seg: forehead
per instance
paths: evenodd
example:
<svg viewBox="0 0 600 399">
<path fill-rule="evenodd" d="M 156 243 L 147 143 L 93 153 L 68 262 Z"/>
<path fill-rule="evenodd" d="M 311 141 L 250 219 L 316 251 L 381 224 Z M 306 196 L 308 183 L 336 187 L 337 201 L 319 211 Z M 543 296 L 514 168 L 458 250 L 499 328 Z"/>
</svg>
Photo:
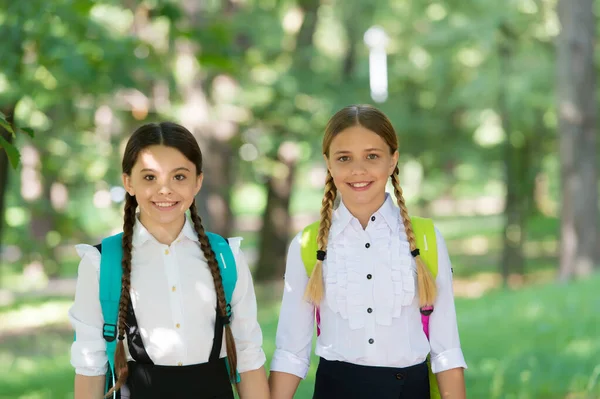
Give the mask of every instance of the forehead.
<svg viewBox="0 0 600 399">
<path fill-rule="evenodd" d="M 358 125 L 345 129 L 337 134 L 333 139 L 330 146 L 330 151 L 353 151 L 357 150 L 374 149 L 389 150 L 389 147 L 383 138 L 374 132 L 362 126 Z"/>
<path fill-rule="evenodd" d="M 178 150 L 172 147 L 160 145 L 154 145 L 143 149 L 139 154 L 133 169 L 141 170 L 142 169 L 152 169 L 159 172 L 163 171 L 168 172 L 176 168 L 185 167 L 193 171 L 195 170 L 195 165 L 189 160 Z"/>
</svg>

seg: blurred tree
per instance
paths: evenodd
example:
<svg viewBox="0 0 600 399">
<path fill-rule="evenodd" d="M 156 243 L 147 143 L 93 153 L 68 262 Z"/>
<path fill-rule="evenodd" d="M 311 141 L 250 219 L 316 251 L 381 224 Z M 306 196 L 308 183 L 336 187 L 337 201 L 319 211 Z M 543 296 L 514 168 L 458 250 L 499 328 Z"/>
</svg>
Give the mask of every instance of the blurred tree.
<svg viewBox="0 0 600 399">
<path fill-rule="evenodd" d="M 596 20 L 593 0 L 558 0 L 558 14 L 562 29 L 557 42 L 558 57 L 557 62 L 558 109 L 560 134 L 561 186 L 561 224 L 559 280 L 564 281 L 574 276 L 588 275 L 599 262 L 600 253 L 598 243 L 600 239 L 598 227 L 598 208 L 597 113 L 598 105 L 596 87 L 597 66 L 594 56 L 594 46 L 596 39 Z"/>
</svg>

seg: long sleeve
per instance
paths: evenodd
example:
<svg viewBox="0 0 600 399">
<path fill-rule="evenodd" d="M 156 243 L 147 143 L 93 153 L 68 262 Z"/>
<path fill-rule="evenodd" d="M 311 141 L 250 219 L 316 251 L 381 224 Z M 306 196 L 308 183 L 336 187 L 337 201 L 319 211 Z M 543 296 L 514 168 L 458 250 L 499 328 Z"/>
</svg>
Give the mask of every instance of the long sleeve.
<svg viewBox="0 0 600 399">
<path fill-rule="evenodd" d="M 436 228 L 436 237 L 438 252 L 438 273 L 436 281 L 438 295 L 434 307 L 434 311 L 430 318 L 430 334 L 431 356 L 432 372 L 437 373 L 451 369 L 461 367 L 466 369 L 467 366 L 461 349 L 453 293 L 451 264 L 446 244 L 440 232 Z"/>
<path fill-rule="evenodd" d="M 71 346 L 71 362 L 77 374 L 88 376 L 100 376 L 106 373 L 108 359 L 106 353 L 106 343 L 102 334 L 102 329 L 104 321 L 99 300 L 99 276 L 100 254 L 93 246 L 81 244 L 75 247 L 81 258 L 78 273 L 74 303 L 70 309 L 68 315 L 76 334 L 76 339 Z"/>
<path fill-rule="evenodd" d="M 232 298 L 232 332 L 235 341 L 237 354 L 237 368 L 240 373 L 257 369 L 264 365 L 266 357 L 262 348 L 263 338 L 261 329 L 257 319 L 257 305 L 254 287 L 252 277 L 243 253 L 239 248 L 239 241 L 233 239 L 229 239 L 236 261 L 236 265 L 238 277 L 235 289 Z"/>
<path fill-rule="evenodd" d="M 300 233 L 292 241 L 288 250 L 283 297 L 276 337 L 276 348 L 271 365 L 271 370 L 289 373 L 305 378 L 308 373 L 314 328 L 314 307 L 304 299 L 304 294 L 308 281 L 307 273 L 301 258 L 300 247 Z"/>
</svg>

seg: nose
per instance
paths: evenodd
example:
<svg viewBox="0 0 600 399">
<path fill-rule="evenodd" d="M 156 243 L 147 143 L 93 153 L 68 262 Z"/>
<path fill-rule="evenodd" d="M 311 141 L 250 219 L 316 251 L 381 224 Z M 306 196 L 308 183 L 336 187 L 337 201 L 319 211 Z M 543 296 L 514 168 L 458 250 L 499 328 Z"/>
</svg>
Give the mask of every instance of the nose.
<svg viewBox="0 0 600 399">
<path fill-rule="evenodd" d="M 355 161 L 357 162 L 353 162 L 351 171 L 352 175 L 361 175 L 366 173 L 366 168 L 363 162 L 361 161 Z"/>
<path fill-rule="evenodd" d="M 172 193 L 172 191 L 168 182 L 167 182 L 163 184 L 162 184 L 159 191 L 159 194 L 163 195 L 167 195 Z"/>
</svg>

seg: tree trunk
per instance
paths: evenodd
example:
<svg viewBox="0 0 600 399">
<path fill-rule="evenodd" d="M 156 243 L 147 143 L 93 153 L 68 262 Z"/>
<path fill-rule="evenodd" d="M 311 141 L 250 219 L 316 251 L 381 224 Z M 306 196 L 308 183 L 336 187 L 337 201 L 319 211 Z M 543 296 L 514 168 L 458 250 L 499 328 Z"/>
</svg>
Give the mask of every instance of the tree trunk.
<svg viewBox="0 0 600 399">
<path fill-rule="evenodd" d="M 596 140 L 597 128 L 596 72 L 594 64 L 594 45 L 596 30 L 593 0 L 558 0 L 558 15 L 562 29 L 557 41 L 557 79 L 559 126 L 560 131 L 559 150 L 561 165 L 561 226 L 559 280 L 564 282 L 574 276 L 583 276 L 589 274 L 598 262 L 598 217 L 597 146 Z"/>
<path fill-rule="evenodd" d="M 4 217 L 5 213 L 5 199 L 9 176 L 9 169 L 11 168 L 8 157 L 4 149 L 0 149 L 0 251 L 1 253 L 5 221 Z M 13 124 L 13 117 L 15 105 L 12 105 L 1 109 L 6 116 L 8 122 Z M 0 135 L 11 144 L 13 141 L 13 137 L 10 133 L 0 126 Z"/>
<path fill-rule="evenodd" d="M 283 155 L 279 150 L 277 160 L 287 167 L 287 175 L 283 176 L 272 175 L 267 181 L 267 202 L 263 217 L 263 222 L 260 234 L 259 255 L 255 275 L 257 280 L 277 279 L 282 277 L 285 269 L 285 262 L 289 237 L 289 230 L 292 219 L 290 213 L 289 206 L 297 159 Z M 297 43 L 293 69 L 300 70 L 310 68 L 310 52 L 317 23 L 319 0 L 299 0 L 298 5 L 304 10 L 304 19 L 297 37 Z M 285 137 L 285 131 L 276 133 L 281 137 Z"/>
<path fill-rule="evenodd" d="M 284 276 L 289 233 L 293 221 L 289 211 L 290 201 L 296 166 L 296 160 L 279 157 L 281 164 L 285 166 L 287 172 L 271 176 L 267 182 L 267 200 L 260 237 L 259 257 L 260 262 L 255 274 L 257 280 L 277 279 Z"/>
<path fill-rule="evenodd" d="M 500 84 L 498 99 L 498 105 L 502 126 L 506 136 L 506 140 L 504 149 L 506 194 L 504 214 L 505 222 L 503 233 L 503 252 L 500 267 L 504 285 L 508 285 L 508 279 L 511 272 L 524 271 L 524 262 L 522 249 L 524 237 L 524 222 L 522 192 L 520 188 L 520 181 L 522 177 L 520 149 L 515 147 L 511 139 L 512 132 L 512 123 L 505 84 Z M 501 81 L 507 79 L 510 73 L 509 66 L 512 54 L 509 42 L 511 35 L 504 34 L 499 48 L 500 76 Z M 507 28 L 502 28 L 505 33 Z"/>
</svg>

